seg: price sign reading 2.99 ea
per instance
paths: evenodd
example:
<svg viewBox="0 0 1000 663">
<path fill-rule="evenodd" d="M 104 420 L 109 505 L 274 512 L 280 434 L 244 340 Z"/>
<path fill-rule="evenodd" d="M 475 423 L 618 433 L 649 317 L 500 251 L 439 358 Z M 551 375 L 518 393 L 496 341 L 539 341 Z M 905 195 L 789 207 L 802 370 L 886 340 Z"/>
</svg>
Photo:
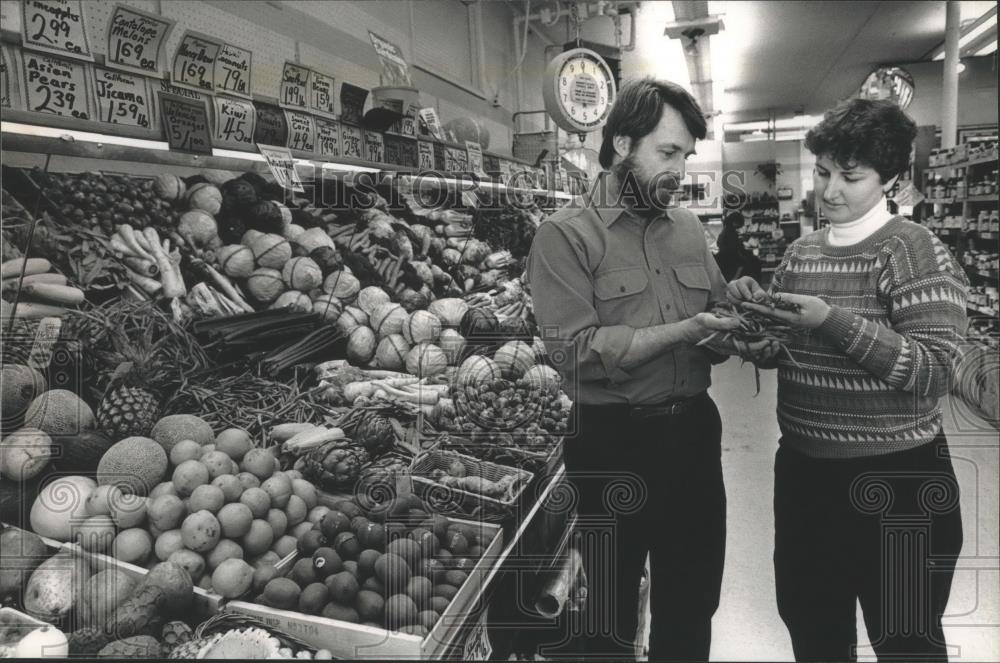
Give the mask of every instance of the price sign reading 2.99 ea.
<svg viewBox="0 0 1000 663">
<path fill-rule="evenodd" d="M 172 81 L 177 85 L 203 91 L 212 91 L 214 86 L 213 80 L 215 63 L 218 55 L 222 48 L 222 44 L 208 37 L 188 30 L 181 39 L 173 62 Z"/>
<path fill-rule="evenodd" d="M 222 97 L 214 97 L 213 102 L 215 124 L 213 144 L 216 146 L 239 149 L 255 149 L 254 136 L 256 113 L 252 102 Z"/>
<path fill-rule="evenodd" d="M 147 78 L 140 76 L 98 67 L 95 67 L 94 72 L 98 114 L 98 118 L 101 122 L 131 126 L 148 129 L 152 126 L 152 107 Z"/>
<path fill-rule="evenodd" d="M 167 38 L 173 26 L 173 21 L 160 16 L 122 5 L 117 5 L 111 15 L 108 27 L 108 41 L 106 62 L 107 66 L 123 69 L 131 72 L 158 75 L 162 73 L 162 52 Z"/>
<path fill-rule="evenodd" d="M 92 61 L 93 57 L 87 34 L 81 0 L 24 0 L 22 7 L 22 16 L 23 46 L 27 48 Z"/>
</svg>

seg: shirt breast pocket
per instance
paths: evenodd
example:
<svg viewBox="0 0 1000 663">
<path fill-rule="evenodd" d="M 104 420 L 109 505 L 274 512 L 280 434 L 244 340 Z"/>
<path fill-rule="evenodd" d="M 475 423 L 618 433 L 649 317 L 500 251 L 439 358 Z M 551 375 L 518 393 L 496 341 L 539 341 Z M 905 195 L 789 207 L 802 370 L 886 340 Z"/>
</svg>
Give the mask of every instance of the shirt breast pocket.
<svg viewBox="0 0 1000 663">
<path fill-rule="evenodd" d="M 642 268 L 618 268 L 604 271 L 596 275 L 594 281 L 595 305 L 601 325 L 626 325 L 638 328 L 648 326 L 653 318 L 654 313 L 648 300 L 647 293 L 649 286 L 648 277 Z"/>
<path fill-rule="evenodd" d="M 681 290 L 685 312 L 689 317 L 706 310 L 711 290 L 711 283 L 707 271 L 703 265 L 699 264 L 679 265 L 673 268 Z"/>
</svg>

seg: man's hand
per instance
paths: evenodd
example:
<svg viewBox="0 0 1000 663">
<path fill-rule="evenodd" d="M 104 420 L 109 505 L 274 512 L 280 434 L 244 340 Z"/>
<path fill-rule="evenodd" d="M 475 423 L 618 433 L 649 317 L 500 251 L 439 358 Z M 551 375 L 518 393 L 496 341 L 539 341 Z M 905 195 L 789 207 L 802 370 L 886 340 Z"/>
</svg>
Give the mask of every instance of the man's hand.
<svg viewBox="0 0 1000 663">
<path fill-rule="evenodd" d="M 735 330 L 739 325 L 739 321 L 735 319 L 723 318 L 707 312 L 703 312 L 683 321 L 684 329 L 684 340 L 692 344 L 696 344 L 716 332 L 725 332 Z"/>
<path fill-rule="evenodd" d="M 785 310 L 755 303 L 745 302 L 740 305 L 744 308 L 787 323 L 795 327 L 806 329 L 814 329 L 820 326 L 826 319 L 830 310 L 830 306 L 820 298 L 812 296 L 788 293 L 779 293 L 774 296 L 774 300 L 798 305 L 798 311 Z"/>
<path fill-rule="evenodd" d="M 733 338 L 722 340 L 718 336 L 702 345 L 708 349 L 719 354 L 739 356 L 743 360 L 757 363 L 766 361 L 774 357 L 780 350 L 780 344 L 774 340 L 765 340 L 747 343 Z"/>
<path fill-rule="evenodd" d="M 734 280 L 727 284 L 727 297 L 732 304 L 737 305 L 745 302 L 766 303 L 768 300 L 768 294 L 752 277 L 746 276 Z"/>
</svg>

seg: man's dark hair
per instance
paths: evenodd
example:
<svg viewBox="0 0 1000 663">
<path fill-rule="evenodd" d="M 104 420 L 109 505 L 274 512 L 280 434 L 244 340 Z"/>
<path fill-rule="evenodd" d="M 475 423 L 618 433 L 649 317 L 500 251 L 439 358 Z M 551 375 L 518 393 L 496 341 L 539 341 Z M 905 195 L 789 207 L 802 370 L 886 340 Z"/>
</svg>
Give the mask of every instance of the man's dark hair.
<svg viewBox="0 0 1000 663">
<path fill-rule="evenodd" d="M 907 170 L 910 163 L 911 147 L 917 133 L 916 124 L 894 102 L 883 100 L 853 99 L 827 112 L 822 121 L 808 132 L 805 139 L 805 146 L 816 156 L 829 156 L 841 167 L 848 168 L 856 164 L 868 166 L 878 171 L 882 184 Z"/>
<path fill-rule="evenodd" d="M 707 133 L 706 121 L 698 103 L 690 93 L 677 84 L 648 77 L 627 82 L 622 86 L 602 132 L 603 140 L 598 161 L 606 169 L 612 165 L 615 152 L 613 143 L 615 136 L 628 136 L 634 144 L 654 130 L 661 118 L 664 105 L 669 105 L 680 113 L 687 128 L 695 139 L 704 139 Z"/>
</svg>

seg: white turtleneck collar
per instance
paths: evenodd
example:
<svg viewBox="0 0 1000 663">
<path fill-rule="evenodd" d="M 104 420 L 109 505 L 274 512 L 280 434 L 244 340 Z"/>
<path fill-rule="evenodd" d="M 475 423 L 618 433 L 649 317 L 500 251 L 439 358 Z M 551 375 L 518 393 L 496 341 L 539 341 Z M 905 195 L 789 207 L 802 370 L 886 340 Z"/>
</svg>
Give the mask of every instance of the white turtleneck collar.
<svg viewBox="0 0 1000 663">
<path fill-rule="evenodd" d="M 843 224 L 830 224 L 827 236 L 828 243 L 833 246 L 849 246 L 859 243 L 874 233 L 894 217 L 888 210 L 886 197 L 884 196 L 872 208 L 861 217 L 854 221 Z"/>
</svg>

